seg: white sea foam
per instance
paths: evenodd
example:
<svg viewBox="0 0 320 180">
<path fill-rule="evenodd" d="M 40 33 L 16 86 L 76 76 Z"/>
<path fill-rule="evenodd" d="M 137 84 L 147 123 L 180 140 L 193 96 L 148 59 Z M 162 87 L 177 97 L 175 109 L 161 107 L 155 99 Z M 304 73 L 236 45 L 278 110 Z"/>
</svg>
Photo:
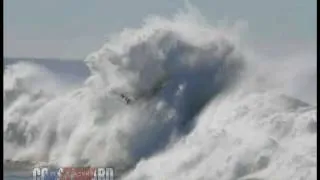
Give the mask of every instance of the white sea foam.
<svg viewBox="0 0 320 180">
<path fill-rule="evenodd" d="M 269 61 L 256 54 L 250 54 L 242 47 L 237 27 L 219 28 L 212 26 L 193 8 L 189 7 L 188 12 L 181 12 L 171 18 L 153 17 L 147 19 L 141 28 L 124 30 L 110 38 L 101 49 L 89 55 L 85 60 L 92 73 L 81 87 L 71 87 L 44 68 L 29 64 L 14 64 L 6 68 L 4 75 L 4 159 L 44 162 L 66 166 L 74 165 L 111 166 L 125 170 L 124 179 L 247 179 L 316 179 L 316 123 L 316 106 L 299 101 L 292 96 L 305 94 L 299 79 L 307 79 L 314 85 L 316 78 L 310 79 L 316 71 L 314 64 L 301 63 L 306 56 Z M 141 98 L 129 105 L 125 104 L 115 93 Z M 152 93 L 154 86 L 166 76 L 165 84 L 159 92 Z M 316 94 L 308 94 L 308 99 L 314 99 Z"/>
</svg>

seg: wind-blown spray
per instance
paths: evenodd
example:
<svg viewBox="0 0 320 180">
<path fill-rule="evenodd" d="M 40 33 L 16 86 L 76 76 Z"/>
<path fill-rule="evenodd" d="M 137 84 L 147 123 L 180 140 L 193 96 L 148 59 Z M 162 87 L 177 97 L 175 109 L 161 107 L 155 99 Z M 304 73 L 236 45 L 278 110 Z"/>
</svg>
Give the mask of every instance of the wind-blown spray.
<svg viewBox="0 0 320 180">
<path fill-rule="evenodd" d="M 116 173 L 122 171 L 126 172 L 122 178 L 127 179 L 257 179 L 316 179 L 316 132 L 315 128 L 317 121 L 315 107 L 281 94 L 279 83 L 269 83 L 279 81 L 282 77 L 275 79 L 267 73 L 261 73 L 254 67 L 261 68 L 261 63 L 257 60 L 253 60 L 241 49 L 237 31 L 212 27 L 191 8 L 191 12 L 182 12 L 169 19 L 158 17 L 148 18 L 140 29 L 127 29 L 111 37 L 101 49 L 89 55 L 85 61 L 92 73 L 81 87 L 68 88 L 47 71 L 32 65 L 18 64 L 12 65 L 5 70 L 4 79 L 4 133 L 5 159 L 22 160 L 67 166 L 112 166 L 116 168 Z M 119 95 L 135 97 L 129 105 L 123 102 Z M 31 70 L 19 77 L 19 68 Z M 301 72 L 296 72 L 291 76 L 297 76 Z M 154 89 L 160 82 L 161 88 Z M 58 89 L 48 88 L 59 85 Z"/>
</svg>

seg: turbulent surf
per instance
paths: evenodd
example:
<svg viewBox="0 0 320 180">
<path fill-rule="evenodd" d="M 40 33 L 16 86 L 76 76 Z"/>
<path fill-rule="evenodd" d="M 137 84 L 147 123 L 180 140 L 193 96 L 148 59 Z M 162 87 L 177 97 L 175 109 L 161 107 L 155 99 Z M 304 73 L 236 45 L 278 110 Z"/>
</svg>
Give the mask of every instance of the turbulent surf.
<svg viewBox="0 0 320 180">
<path fill-rule="evenodd" d="M 136 29 L 126 29 L 111 36 L 101 48 L 86 57 L 85 62 L 90 70 L 90 76 L 81 84 L 76 85 L 39 65 L 31 63 L 17 63 L 6 67 L 4 74 L 4 156 L 6 160 L 33 162 L 64 166 L 75 166 L 114 167 L 123 179 L 217 179 L 221 180 L 246 179 L 317 179 L 316 163 L 317 150 L 316 143 L 317 129 L 316 104 L 299 100 L 298 95 L 287 89 L 302 90 L 307 87 L 290 78 L 298 77 L 307 79 L 317 73 L 314 64 L 296 67 L 296 61 L 285 60 L 271 62 L 251 53 L 243 45 L 237 27 L 223 28 L 210 25 L 195 8 L 189 7 L 187 11 L 182 11 L 170 18 L 152 17 L 146 19 L 141 27 Z M 122 99 L 129 98 L 133 103 L 124 103 Z"/>
</svg>

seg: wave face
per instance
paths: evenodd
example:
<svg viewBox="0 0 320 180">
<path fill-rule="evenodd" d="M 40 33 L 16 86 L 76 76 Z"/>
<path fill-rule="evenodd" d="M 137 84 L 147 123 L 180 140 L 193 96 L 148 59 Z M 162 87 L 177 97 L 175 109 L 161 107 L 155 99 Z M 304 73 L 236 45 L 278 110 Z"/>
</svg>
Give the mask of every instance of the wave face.
<svg viewBox="0 0 320 180">
<path fill-rule="evenodd" d="M 278 63 L 259 62 L 241 48 L 236 29 L 217 28 L 208 24 L 195 9 L 191 8 L 186 12 L 180 12 L 172 18 L 153 17 L 146 20 L 142 27 L 137 29 L 127 29 L 112 36 L 101 49 L 89 55 L 85 60 L 91 74 L 81 86 L 62 79 L 48 69 L 32 63 L 19 63 L 7 66 L 4 73 L 4 157 L 13 161 L 30 161 L 65 166 L 112 166 L 122 175 L 122 179 L 219 179 L 223 180 L 244 179 L 316 179 L 316 145 L 317 127 L 316 107 L 286 95 L 284 86 L 290 77 L 302 77 L 307 68 L 286 73 L 286 77 L 267 71 L 276 67 L 281 71 Z M 129 105 L 123 103 L 116 93 L 140 98 Z M 166 76 L 164 87 L 152 95 L 153 88 Z M 289 87 L 299 87 L 290 81 Z"/>
</svg>

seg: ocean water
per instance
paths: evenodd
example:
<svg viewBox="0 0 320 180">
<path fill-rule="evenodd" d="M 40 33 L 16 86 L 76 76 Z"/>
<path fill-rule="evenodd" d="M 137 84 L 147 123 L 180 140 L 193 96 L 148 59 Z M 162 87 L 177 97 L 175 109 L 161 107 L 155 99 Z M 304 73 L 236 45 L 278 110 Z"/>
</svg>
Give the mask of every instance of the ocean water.
<svg viewBox="0 0 320 180">
<path fill-rule="evenodd" d="M 129 180 L 156 179 L 225 180 L 260 180 L 264 179 L 283 180 L 305 179 L 310 180 L 317 178 L 317 151 L 316 140 L 317 136 L 316 71 L 316 54 L 300 52 L 288 52 L 288 56 L 274 57 L 258 54 L 254 48 L 246 45 L 237 26 L 226 28 L 208 24 L 206 20 L 193 6 L 168 18 L 154 16 L 146 19 L 140 28 L 129 28 L 112 35 L 101 48 L 90 54 L 82 61 L 11 59 L 5 59 L 4 84 L 3 96 L 4 102 L 4 135 L 5 179 L 25 179 L 32 178 L 32 167 L 40 164 L 68 167 L 75 166 L 114 167 L 120 179 Z M 147 96 L 163 77 L 167 79 L 159 91 L 151 92 L 152 96 Z M 123 94 L 129 97 L 139 97 L 130 104 L 124 102 L 118 94 Z"/>
</svg>

